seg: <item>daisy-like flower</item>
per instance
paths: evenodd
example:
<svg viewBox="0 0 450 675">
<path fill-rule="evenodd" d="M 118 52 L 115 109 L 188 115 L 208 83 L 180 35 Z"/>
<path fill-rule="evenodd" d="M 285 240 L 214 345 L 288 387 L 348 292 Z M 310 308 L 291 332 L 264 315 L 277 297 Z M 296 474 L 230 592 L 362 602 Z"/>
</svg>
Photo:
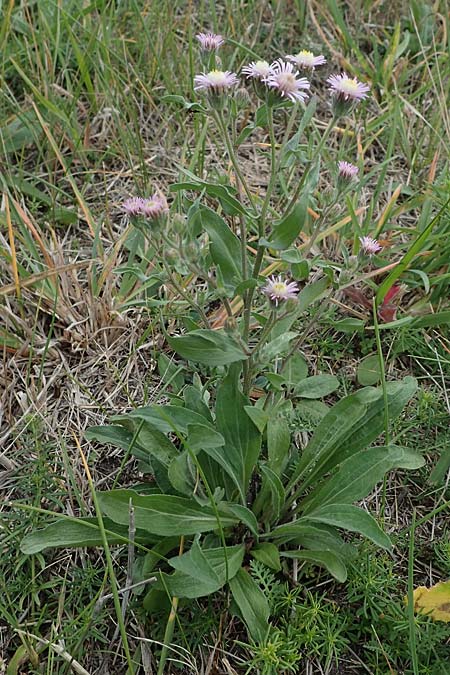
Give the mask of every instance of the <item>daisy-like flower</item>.
<svg viewBox="0 0 450 675">
<path fill-rule="evenodd" d="M 275 90 L 280 96 L 285 97 L 294 102 L 300 101 L 303 102 L 308 98 L 308 94 L 304 90 L 310 89 L 310 83 L 306 78 L 298 77 L 299 74 L 292 64 L 284 61 L 280 59 L 271 64 L 272 72 L 263 80 L 267 86 Z"/>
<path fill-rule="evenodd" d="M 132 197 L 125 200 L 122 205 L 123 210 L 127 215 L 132 216 L 136 216 L 141 214 L 143 206 L 145 202 L 144 198 L 138 197 Z"/>
<path fill-rule="evenodd" d="M 151 220 L 154 220 L 167 213 L 168 211 L 168 205 L 165 197 L 161 194 L 156 192 L 150 198 L 144 199 L 141 209 L 141 215 Z"/>
<path fill-rule="evenodd" d="M 207 33 L 200 33 L 196 35 L 196 37 L 200 44 L 201 49 L 204 51 L 216 51 L 219 47 L 223 45 L 225 41 L 222 35 L 212 33 L 211 31 Z"/>
<path fill-rule="evenodd" d="M 262 60 L 258 60 L 250 63 L 242 68 L 242 72 L 246 77 L 247 79 L 252 78 L 257 80 L 262 81 L 273 73 L 272 68 L 270 64 L 266 61 Z"/>
<path fill-rule="evenodd" d="M 194 90 L 198 91 L 203 90 L 208 93 L 219 94 L 223 93 L 238 84 L 239 80 L 236 74 L 228 71 L 211 70 L 213 71 L 194 76 Z"/>
<path fill-rule="evenodd" d="M 291 299 L 296 299 L 299 291 L 297 284 L 294 282 L 287 282 L 283 280 L 281 274 L 277 277 L 275 276 L 269 277 L 266 285 L 261 290 L 274 302 L 276 306 L 281 302 Z"/>
<path fill-rule="evenodd" d="M 128 216 L 134 217 L 141 216 L 151 220 L 155 220 L 166 214 L 168 211 L 168 205 L 164 195 L 156 192 L 151 198 L 133 197 L 129 198 L 123 202 L 122 208 Z"/>
<path fill-rule="evenodd" d="M 318 66 L 322 65 L 326 63 L 326 59 L 323 55 L 315 56 L 311 51 L 305 50 L 301 50 L 298 54 L 294 55 L 287 55 L 286 59 L 296 65 L 299 69 L 308 70 L 314 70 Z"/>
<path fill-rule="evenodd" d="M 367 92 L 370 92 L 370 87 L 366 84 L 359 82 L 355 76 L 355 78 L 351 78 L 344 73 L 337 75 L 332 75 L 326 80 L 330 85 L 330 91 L 336 96 L 346 101 L 351 100 L 357 102 L 367 97 Z"/>
<path fill-rule="evenodd" d="M 371 256 L 379 252 L 382 248 L 382 247 L 377 240 L 372 238 L 368 236 L 359 237 L 362 252 L 366 255 Z"/>
<path fill-rule="evenodd" d="M 358 167 L 349 162 L 345 161 L 339 161 L 338 164 L 339 176 L 346 181 L 350 181 L 357 176 L 359 171 Z"/>
<path fill-rule="evenodd" d="M 367 98 L 370 87 L 366 84 L 359 82 L 356 77 L 352 78 L 344 73 L 337 75 L 332 75 L 326 80 L 330 86 L 328 90 L 332 93 L 333 99 L 333 105 L 334 113 L 338 116 L 345 114 L 351 110 L 353 106 L 362 100 Z"/>
</svg>

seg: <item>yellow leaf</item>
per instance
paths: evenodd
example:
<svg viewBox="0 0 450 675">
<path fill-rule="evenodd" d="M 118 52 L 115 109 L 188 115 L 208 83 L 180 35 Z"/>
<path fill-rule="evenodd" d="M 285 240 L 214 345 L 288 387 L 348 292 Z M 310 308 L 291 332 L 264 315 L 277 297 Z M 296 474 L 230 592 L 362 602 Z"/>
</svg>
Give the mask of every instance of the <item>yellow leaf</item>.
<svg viewBox="0 0 450 675">
<path fill-rule="evenodd" d="M 450 581 L 440 582 L 429 588 L 422 586 L 415 589 L 413 593 L 414 601 L 414 609 L 416 613 L 422 613 L 431 616 L 434 620 L 446 622 L 450 622 Z"/>
</svg>

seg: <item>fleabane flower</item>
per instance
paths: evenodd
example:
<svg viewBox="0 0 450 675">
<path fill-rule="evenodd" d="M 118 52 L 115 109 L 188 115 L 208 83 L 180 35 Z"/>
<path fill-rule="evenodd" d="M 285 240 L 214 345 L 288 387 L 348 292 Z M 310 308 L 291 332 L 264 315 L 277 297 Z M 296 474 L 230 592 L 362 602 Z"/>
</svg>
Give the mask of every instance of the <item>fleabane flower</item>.
<svg viewBox="0 0 450 675">
<path fill-rule="evenodd" d="M 322 55 L 315 56 L 312 51 L 305 50 L 301 50 L 298 54 L 292 55 L 287 55 L 286 59 L 294 64 L 301 70 L 314 70 L 318 66 L 325 64 L 327 59 Z"/>
<path fill-rule="evenodd" d="M 156 220 L 167 214 L 168 210 L 168 206 L 165 196 L 157 192 L 149 198 L 133 197 L 127 199 L 123 202 L 122 207 L 126 214 L 131 217 L 142 217 L 152 221 Z"/>
<path fill-rule="evenodd" d="M 337 75 L 332 75 L 326 79 L 330 86 L 328 90 L 332 93 L 334 111 L 336 115 L 340 115 L 345 114 L 350 111 L 352 107 L 367 97 L 370 87 L 366 84 L 359 82 L 356 77 L 352 78 L 344 73 Z"/>
<path fill-rule="evenodd" d="M 368 236 L 364 236 L 359 238 L 361 246 L 361 251 L 366 255 L 371 256 L 379 252 L 382 248 L 382 247 L 377 240 L 372 238 Z"/>
<path fill-rule="evenodd" d="M 339 177 L 346 181 L 350 181 L 358 175 L 359 171 L 358 167 L 349 162 L 345 161 L 339 161 L 338 164 Z"/>
<path fill-rule="evenodd" d="M 238 84 L 239 80 L 236 74 L 229 71 L 212 70 L 212 71 L 194 76 L 194 90 L 199 91 L 203 90 L 208 93 L 219 94 L 223 93 Z"/>
<path fill-rule="evenodd" d="M 200 33 L 196 35 L 198 41 L 202 50 L 212 52 L 210 51 L 215 51 L 221 47 L 225 42 L 223 36 L 219 34 L 215 34 L 211 32 L 206 33 Z"/>
<path fill-rule="evenodd" d="M 272 72 L 263 80 L 267 86 L 275 90 L 280 96 L 285 97 L 294 102 L 300 101 L 303 102 L 308 98 L 308 94 L 304 91 L 310 88 L 310 83 L 306 78 L 298 77 L 299 74 L 292 64 L 284 61 L 280 59 L 271 64 Z"/>
<path fill-rule="evenodd" d="M 250 78 L 262 81 L 273 73 L 272 68 L 270 64 L 266 61 L 262 60 L 258 60 L 250 63 L 242 68 L 242 72 L 248 80 Z"/>
<path fill-rule="evenodd" d="M 143 204 L 141 210 L 141 214 L 145 217 L 151 220 L 154 220 L 168 213 L 168 205 L 165 197 L 161 194 L 156 192 L 149 198 L 143 199 Z"/>
<path fill-rule="evenodd" d="M 294 282 L 290 282 L 284 281 L 281 275 L 269 277 L 266 285 L 261 290 L 274 302 L 276 306 L 281 302 L 291 299 L 296 299 L 299 291 L 297 284 Z"/>
<path fill-rule="evenodd" d="M 129 216 L 136 216 L 141 214 L 142 210 L 145 200 L 141 197 L 130 197 L 123 202 L 122 207 L 123 211 Z"/>
</svg>

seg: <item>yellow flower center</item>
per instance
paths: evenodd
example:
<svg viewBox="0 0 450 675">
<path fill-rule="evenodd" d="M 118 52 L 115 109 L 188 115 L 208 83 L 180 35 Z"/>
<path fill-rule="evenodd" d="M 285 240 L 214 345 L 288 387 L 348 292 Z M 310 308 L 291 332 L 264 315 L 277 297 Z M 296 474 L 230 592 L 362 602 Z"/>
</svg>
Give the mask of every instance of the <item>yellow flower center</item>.
<svg viewBox="0 0 450 675">
<path fill-rule="evenodd" d="M 285 292 L 286 290 L 286 284 L 283 282 L 275 282 L 273 285 L 273 290 L 274 294 L 281 294 Z"/>
<path fill-rule="evenodd" d="M 281 73 L 278 77 L 278 82 L 280 87 L 287 90 L 292 89 L 290 90 L 297 88 L 295 87 L 296 83 L 296 79 L 295 76 L 291 73 Z"/>
<path fill-rule="evenodd" d="M 221 85 L 225 83 L 226 81 L 226 76 L 224 72 L 218 70 L 214 70 L 208 73 L 208 78 L 212 85 Z"/>
<path fill-rule="evenodd" d="M 347 79 L 343 79 L 341 83 L 341 87 L 342 91 L 349 93 L 354 93 L 358 91 L 358 82 L 356 78 L 345 78 Z"/>
<path fill-rule="evenodd" d="M 312 64 L 314 60 L 314 55 L 311 51 L 305 50 L 301 50 L 297 55 L 297 56 L 303 63 L 308 64 Z"/>
</svg>

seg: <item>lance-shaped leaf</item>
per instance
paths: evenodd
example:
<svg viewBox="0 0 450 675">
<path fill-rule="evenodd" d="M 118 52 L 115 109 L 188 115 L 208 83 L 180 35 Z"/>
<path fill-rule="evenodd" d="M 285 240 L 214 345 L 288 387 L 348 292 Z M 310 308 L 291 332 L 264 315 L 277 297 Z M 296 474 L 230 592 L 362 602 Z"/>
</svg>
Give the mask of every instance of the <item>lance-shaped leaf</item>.
<svg viewBox="0 0 450 675">
<path fill-rule="evenodd" d="M 217 430 L 225 440 L 225 446 L 221 449 L 222 455 L 221 465 L 233 479 L 243 500 L 246 494 L 248 485 L 253 469 L 258 458 L 261 446 L 261 435 L 257 428 L 246 412 L 245 407 L 249 405 L 249 400 L 239 389 L 239 378 L 240 368 L 236 366 L 230 368 L 228 373 L 218 388 L 216 400 L 216 422 Z M 220 459 L 215 457 L 216 461 Z"/>
<path fill-rule="evenodd" d="M 75 547 L 103 547 L 103 542 L 97 518 L 73 519 L 60 518 L 60 519 L 30 533 L 23 538 L 20 547 L 22 552 L 29 555 L 38 553 L 48 548 Z M 129 536 L 128 524 L 120 525 L 105 517 L 104 524 L 107 540 L 110 545 L 127 543 Z M 151 537 L 144 530 L 137 530 L 135 540 L 144 543 L 156 541 L 156 537 Z M 129 521 L 129 514 L 127 509 L 126 517 Z"/>
<path fill-rule="evenodd" d="M 295 240 L 306 225 L 308 214 L 308 208 L 310 193 L 305 192 L 289 214 L 280 221 L 274 225 L 269 241 L 263 240 L 263 243 L 272 249 L 281 250 L 288 248 Z"/>
<path fill-rule="evenodd" d="M 306 520 L 322 523 L 350 531 L 359 533 L 371 540 L 380 547 L 390 550 L 392 546 L 390 539 L 381 528 L 373 517 L 366 511 L 356 506 L 349 504 L 327 504 L 308 513 Z"/>
<path fill-rule="evenodd" d="M 303 501 L 301 507 L 304 513 L 308 513 L 325 504 L 335 503 L 342 504 L 350 504 L 366 497 L 373 489 L 377 483 L 381 481 L 386 473 L 394 468 L 420 468 L 424 463 L 424 459 L 418 454 L 406 448 L 392 445 L 393 446 L 371 448 L 357 453 L 342 463 L 337 472 L 318 485 Z"/>
<path fill-rule="evenodd" d="M 269 630 L 269 617 L 270 611 L 269 606 L 264 594 L 256 583 L 246 570 L 245 571 L 242 567 L 230 582 L 230 588 L 234 599 L 241 613 L 243 619 L 252 638 L 257 642 L 262 642 Z"/>
<path fill-rule="evenodd" d="M 209 366 L 221 366 L 247 359 L 247 356 L 240 345 L 226 333 L 219 331 L 215 331 L 208 329 L 198 329 L 184 335 L 173 337 L 166 335 L 167 342 L 174 351 L 184 358 L 191 361 Z"/>
<path fill-rule="evenodd" d="M 164 586 L 161 581 L 157 586 L 162 588 L 166 586 L 172 596 L 180 597 L 195 598 L 211 594 L 222 588 L 227 581 L 227 571 L 228 573 L 228 581 L 237 574 L 242 565 L 245 549 L 243 544 L 227 547 L 225 553 L 223 548 L 203 549 L 199 546 L 198 542 L 194 542 L 189 552 L 182 555 L 171 558 L 168 563 L 177 571 L 170 575 L 163 574 Z"/>
<path fill-rule="evenodd" d="M 339 582 L 344 583 L 347 578 L 347 569 L 341 557 L 330 551 L 315 550 L 301 550 L 299 551 L 280 552 L 280 556 L 306 561 L 311 562 L 327 569 Z"/>
<path fill-rule="evenodd" d="M 208 506 L 202 506 L 190 499 L 171 495 L 140 495 L 132 490 L 112 490 L 108 492 L 101 492 L 97 495 L 102 511 L 116 523 L 127 525 L 129 517 L 128 512 L 128 506 L 130 499 L 134 509 L 136 527 L 160 536 L 189 535 L 215 530 L 219 527 L 216 515 L 213 509 Z M 239 522 L 238 518 L 224 512 L 218 504 L 218 513 L 222 527 L 227 527 L 235 525 Z"/>
<path fill-rule="evenodd" d="M 196 218 L 201 220 L 202 229 L 207 232 L 210 240 L 210 251 L 212 259 L 219 269 L 225 286 L 233 288 L 242 280 L 242 269 L 241 246 L 239 239 L 231 230 L 227 224 L 217 213 L 206 207 L 200 207 L 196 214 Z"/>
</svg>

